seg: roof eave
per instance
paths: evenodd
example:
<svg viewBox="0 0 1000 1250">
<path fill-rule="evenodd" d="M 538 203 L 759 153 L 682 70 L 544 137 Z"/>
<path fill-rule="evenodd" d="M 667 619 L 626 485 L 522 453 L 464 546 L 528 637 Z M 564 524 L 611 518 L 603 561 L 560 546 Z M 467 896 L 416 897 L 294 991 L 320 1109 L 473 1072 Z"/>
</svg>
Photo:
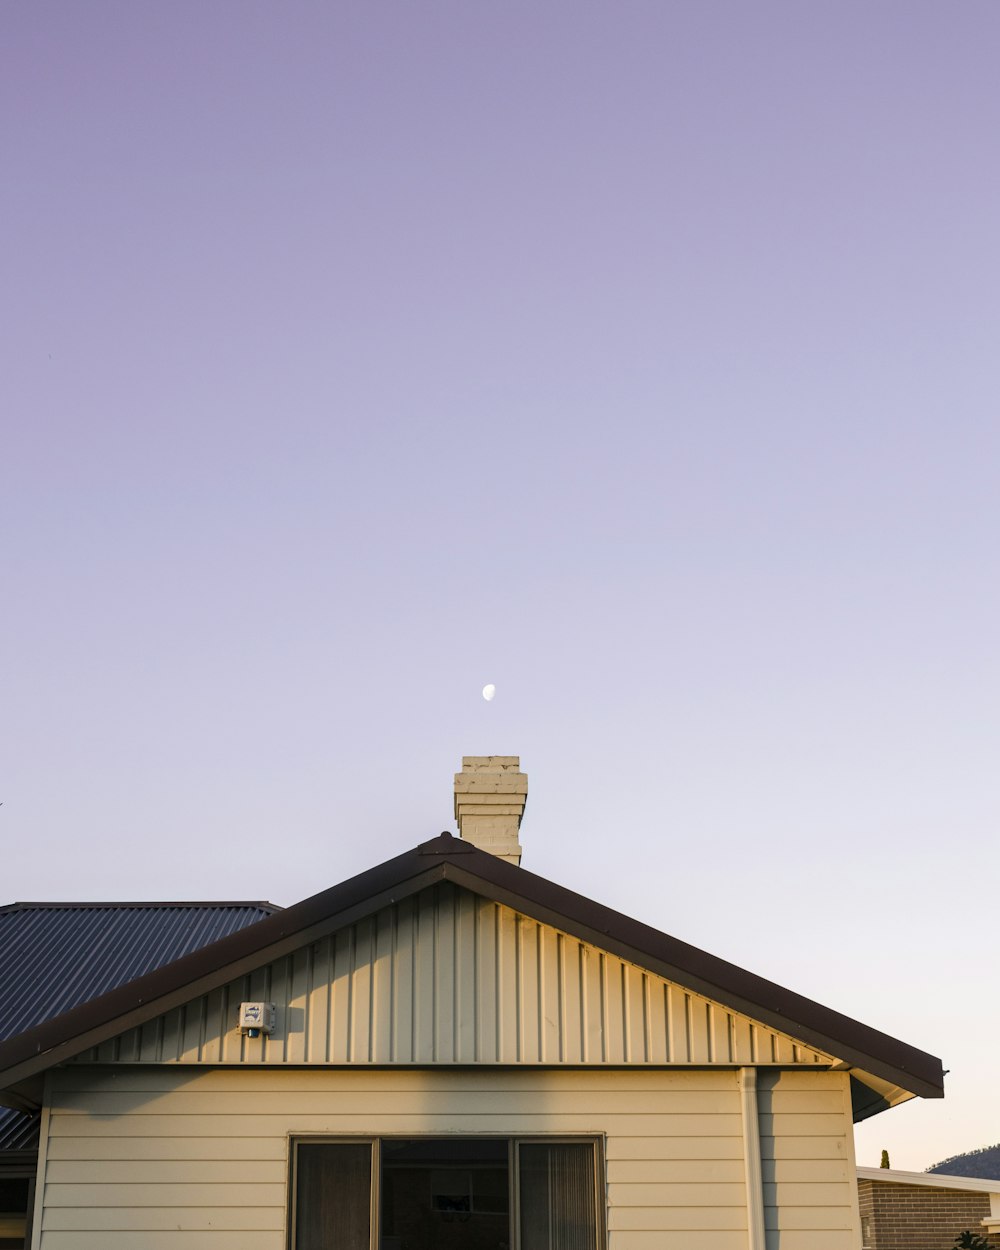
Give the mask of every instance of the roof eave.
<svg viewBox="0 0 1000 1250">
<path fill-rule="evenodd" d="M 0 1044 L 0 1084 L 8 1087 L 310 942 L 445 879 L 562 930 L 777 1029 L 862 1071 L 907 1093 L 933 1098 L 943 1096 L 943 1073 L 939 1059 L 541 877 L 444 834 L 432 840 Z"/>
<path fill-rule="evenodd" d="M 481 866 L 477 859 L 474 876 L 464 862 L 457 863 L 448 871 L 448 878 L 480 894 L 484 893 L 482 880 L 489 879 L 489 896 L 620 956 L 827 1053 L 910 1094 L 931 1098 L 943 1097 L 943 1071 L 940 1059 L 655 929 L 520 868 L 495 860 L 495 865 Z"/>
</svg>

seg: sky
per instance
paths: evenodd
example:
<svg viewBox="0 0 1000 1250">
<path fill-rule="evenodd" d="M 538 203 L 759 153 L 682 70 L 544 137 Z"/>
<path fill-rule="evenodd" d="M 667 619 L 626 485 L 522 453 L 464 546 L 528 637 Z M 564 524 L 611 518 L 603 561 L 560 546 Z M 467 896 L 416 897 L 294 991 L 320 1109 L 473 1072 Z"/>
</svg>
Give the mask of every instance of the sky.
<svg viewBox="0 0 1000 1250">
<path fill-rule="evenodd" d="M 991 0 L 854 2 L 394 3 L 38 3 L 0 11 L 3 260 L 0 285 L 0 833 L 3 899 L 264 898 L 287 905 L 453 827 L 452 777 L 466 754 L 519 754 L 529 782 L 523 865 L 941 1057 L 949 1073 L 945 1101 L 916 1100 L 858 1127 L 858 1162 L 916 1169 L 1000 1139 L 996 993 L 1000 638 L 998 8 Z"/>
</svg>

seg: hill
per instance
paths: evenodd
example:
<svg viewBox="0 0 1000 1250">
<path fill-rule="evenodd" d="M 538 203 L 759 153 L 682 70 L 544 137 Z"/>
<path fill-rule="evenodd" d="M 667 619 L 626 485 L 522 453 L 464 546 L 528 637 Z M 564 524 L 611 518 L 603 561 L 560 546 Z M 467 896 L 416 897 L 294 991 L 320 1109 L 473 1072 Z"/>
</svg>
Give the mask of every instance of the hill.
<svg viewBox="0 0 1000 1250">
<path fill-rule="evenodd" d="M 994 1145 L 980 1148 L 948 1158 L 927 1169 L 928 1173 L 940 1173 L 986 1179 L 1000 1180 L 1000 1143 Z"/>
</svg>

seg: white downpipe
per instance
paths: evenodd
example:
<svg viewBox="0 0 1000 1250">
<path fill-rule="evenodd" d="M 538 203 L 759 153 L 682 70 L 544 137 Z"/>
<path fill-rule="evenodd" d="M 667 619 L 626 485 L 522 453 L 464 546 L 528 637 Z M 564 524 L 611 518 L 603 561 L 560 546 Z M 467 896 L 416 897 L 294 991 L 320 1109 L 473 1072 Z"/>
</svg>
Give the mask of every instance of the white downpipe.
<svg viewBox="0 0 1000 1250">
<path fill-rule="evenodd" d="M 765 1237 L 760 1140 L 756 1075 L 756 1068 L 743 1066 L 739 1071 L 743 1136 L 748 1230 L 748 1250 L 765 1250 Z"/>
</svg>

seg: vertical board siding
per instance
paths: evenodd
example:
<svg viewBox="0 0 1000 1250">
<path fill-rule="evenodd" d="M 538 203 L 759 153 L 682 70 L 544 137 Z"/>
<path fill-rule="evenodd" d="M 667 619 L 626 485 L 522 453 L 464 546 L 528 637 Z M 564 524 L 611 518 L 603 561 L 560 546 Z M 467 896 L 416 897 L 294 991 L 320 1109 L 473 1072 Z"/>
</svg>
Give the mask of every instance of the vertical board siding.
<svg viewBox="0 0 1000 1250">
<path fill-rule="evenodd" d="M 441 884 L 333 934 L 85 1053 L 77 1062 L 290 1065 L 311 1064 L 744 1065 L 827 1066 L 830 1058 L 610 954 L 507 908 L 446 883 Z M 244 1039 L 236 1028 L 239 1002 L 260 999 L 277 1003 L 277 1031 L 272 1038 Z"/>
<path fill-rule="evenodd" d="M 747 1227 L 740 1095 L 736 1070 L 433 1069 L 160 1068 L 67 1068 L 54 1073 L 40 1193 L 40 1217 L 35 1250 L 285 1250 L 289 1139 L 301 1135 L 476 1134 L 597 1136 L 604 1144 L 608 1250 L 746 1250 Z M 765 1202 L 775 1230 L 767 1244 L 785 1250 L 855 1250 L 845 1138 L 851 1133 L 846 1075 L 815 1071 L 789 1074 L 799 1080 L 783 1086 L 784 1074 L 767 1089 L 762 1135 L 778 1116 L 803 1122 L 788 1140 L 809 1145 L 806 1158 L 769 1147 L 765 1154 Z M 841 1112 L 838 1133 L 829 1124 L 839 1094 Z"/>
</svg>

